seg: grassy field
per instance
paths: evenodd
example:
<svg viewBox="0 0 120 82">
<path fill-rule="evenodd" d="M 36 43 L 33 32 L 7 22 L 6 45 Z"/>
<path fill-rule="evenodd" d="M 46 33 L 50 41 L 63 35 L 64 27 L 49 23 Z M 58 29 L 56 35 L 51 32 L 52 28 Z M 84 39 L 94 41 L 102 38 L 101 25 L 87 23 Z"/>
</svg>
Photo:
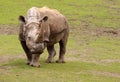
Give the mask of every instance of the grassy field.
<svg viewBox="0 0 120 82">
<path fill-rule="evenodd" d="M 120 82 L 120 49 L 119 51 L 120 45 L 120 0 L 55 0 L 18 0 L 20 1 L 12 0 L 0 0 L 0 82 Z M 68 42 L 67 48 L 67 52 L 65 58 L 65 59 L 67 63 L 63 64 L 59 64 L 55 63 L 49 64 L 45 63 L 45 59 L 46 60 L 48 55 L 46 49 L 45 52 L 41 55 L 40 60 L 40 62 L 42 66 L 40 68 L 36 68 L 25 65 L 26 59 L 25 53 L 22 49 L 18 40 L 17 32 L 19 22 L 18 20 L 18 16 L 21 15 L 25 15 L 26 11 L 33 6 L 41 7 L 44 6 L 48 6 L 48 7 L 57 9 L 67 17 L 70 27 L 70 36 Z M 57 51 L 57 55 L 54 60 L 57 60 L 58 56 L 58 52 Z M 58 45 L 56 45 L 56 50 L 59 51 Z"/>
<path fill-rule="evenodd" d="M 49 8 L 54 8 L 58 10 L 65 15 L 68 19 L 71 25 L 79 25 L 82 23 L 80 22 L 87 21 L 89 23 L 90 23 L 99 27 L 109 27 L 118 28 L 120 25 L 119 20 L 120 22 L 120 14 L 119 16 L 120 9 L 119 11 L 120 5 L 120 0 L 88 0 L 64 0 L 66 1 L 60 0 L 55 1 L 53 0 L 50 1 L 46 0 L 26 0 L 28 1 L 23 0 L 19 0 L 19 2 L 15 0 L 1 0 L 0 3 L 0 20 L 0 24 L 18 24 L 18 19 L 17 19 L 19 15 L 25 15 L 26 12 L 30 7 L 35 6 L 39 7 L 46 6 L 51 7 Z"/>
</svg>

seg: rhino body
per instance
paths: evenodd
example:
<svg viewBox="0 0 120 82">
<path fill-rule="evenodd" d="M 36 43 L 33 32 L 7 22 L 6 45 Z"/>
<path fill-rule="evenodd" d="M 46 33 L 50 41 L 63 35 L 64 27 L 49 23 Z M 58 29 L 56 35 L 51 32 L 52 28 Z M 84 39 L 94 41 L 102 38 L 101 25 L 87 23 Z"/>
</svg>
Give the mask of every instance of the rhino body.
<svg viewBox="0 0 120 82">
<path fill-rule="evenodd" d="M 57 61 L 55 62 L 60 63 L 64 63 L 64 57 L 66 50 L 66 46 L 69 34 L 69 27 L 66 18 L 61 13 L 54 9 L 52 9 L 45 7 L 40 8 L 34 7 L 33 7 L 29 9 L 25 17 L 23 16 L 19 16 L 20 23 L 19 38 L 19 39 L 24 50 L 26 54 L 27 58 L 27 64 L 33 66 L 39 67 L 40 65 L 38 60 L 39 60 L 40 53 L 41 55 L 46 47 L 49 55 L 46 61 L 48 63 L 49 63 L 53 62 L 53 58 L 56 54 L 56 52 L 54 46 L 57 43 L 59 43 L 60 49 L 59 53 L 59 57 Z"/>
</svg>

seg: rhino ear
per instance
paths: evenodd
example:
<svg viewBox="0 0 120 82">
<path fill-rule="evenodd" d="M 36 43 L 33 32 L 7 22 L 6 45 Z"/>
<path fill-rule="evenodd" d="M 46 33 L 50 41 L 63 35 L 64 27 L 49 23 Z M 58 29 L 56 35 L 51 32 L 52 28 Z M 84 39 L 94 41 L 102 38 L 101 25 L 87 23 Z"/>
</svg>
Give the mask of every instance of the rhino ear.
<svg viewBox="0 0 120 82">
<path fill-rule="evenodd" d="M 48 20 L 48 16 L 44 16 L 42 20 L 47 21 Z"/>
<path fill-rule="evenodd" d="M 22 17 L 20 14 L 19 19 L 19 21 L 23 22 L 24 23 L 25 23 L 25 19 L 23 15 Z"/>
</svg>

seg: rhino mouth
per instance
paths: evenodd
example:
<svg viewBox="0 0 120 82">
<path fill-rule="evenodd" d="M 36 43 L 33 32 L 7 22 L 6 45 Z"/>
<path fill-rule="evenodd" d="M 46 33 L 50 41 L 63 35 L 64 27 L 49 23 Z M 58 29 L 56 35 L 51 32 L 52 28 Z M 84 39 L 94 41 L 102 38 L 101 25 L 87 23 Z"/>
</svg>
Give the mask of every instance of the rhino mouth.
<svg viewBox="0 0 120 82">
<path fill-rule="evenodd" d="M 46 48 L 45 47 L 44 43 L 39 43 L 31 45 L 29 43 L 28 47 L 29 49 L 32 54 L 40 54 L 44 52 L 42 51 Z"/>
</svg>

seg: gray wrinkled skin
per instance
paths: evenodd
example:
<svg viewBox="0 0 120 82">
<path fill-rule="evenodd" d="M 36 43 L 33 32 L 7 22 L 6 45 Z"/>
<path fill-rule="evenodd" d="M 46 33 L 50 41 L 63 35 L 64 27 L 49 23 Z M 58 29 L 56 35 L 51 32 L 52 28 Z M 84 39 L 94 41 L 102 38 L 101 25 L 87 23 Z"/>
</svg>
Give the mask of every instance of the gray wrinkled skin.
<svg viewBox="0 0 120 82">
<path fill-rule="evenodd" d="M 38 67 L 40 66 L 39 62 L 39 58 L 40 54 L 42 54 L 45 48 L 47 47 L 47 50 L 49 55 L 46 61 L 48 63 L 54 62 L 53 61 L 53 59 L 56 54 L 56 52 L 54 48 L 54 45 L 57 43 L 59 43 L 60 47 L 59 56 L 58 60 L 55 62 L 60 63 L 64 63 L 64 56 L 66 51 L 66 47 L 67 41 L 69 34 L 69 27 L 66 18 L 60 13 L 56 10 L 54 9 L 50 9 L 46 7 L 39 8 L 35 7 L 33 7 L 29 9 L 25 17 L 23 16 L 19 16 L 20 23 L 19 38 L 21 44 L 26 54 L 27 58 L 27 64 L 33 66 Z"/>
<path fill-rule="evenodd" d="M 37 38 L 39 38 L 38 34 L 39 26 L 37 24 L 33 23 L 29 24 L 29 25 L 24 28 L 26 28 L 24 34 L 25 32 L 24 36 L 25 34 L 25 39 L 27 47 L 30 49 L 31 53 L 38 53 L 38 54 L 43 52 L 43 51 L 45 47 L 44 42 L 37 42 Z"/>
</svg>

